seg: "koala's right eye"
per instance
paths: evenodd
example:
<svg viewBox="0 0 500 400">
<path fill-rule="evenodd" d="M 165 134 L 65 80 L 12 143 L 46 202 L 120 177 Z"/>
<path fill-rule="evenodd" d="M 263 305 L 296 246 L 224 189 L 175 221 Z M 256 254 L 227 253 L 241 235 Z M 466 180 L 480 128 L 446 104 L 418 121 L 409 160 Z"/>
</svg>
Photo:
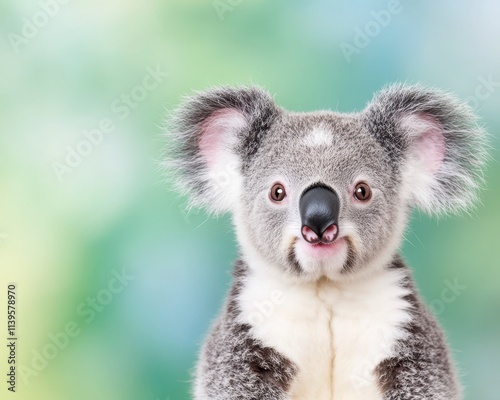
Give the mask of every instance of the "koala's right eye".
<svg viewBox="0 0 500 400">
<path fill-rule="evenodd" d="M 279 202 L 283 201 L 286 196 L 286 192 L 284 186 L 280 183 L 275 183 L 272 187 L 269 195 L 270 199 L 274 202 Z"/>
</svg>

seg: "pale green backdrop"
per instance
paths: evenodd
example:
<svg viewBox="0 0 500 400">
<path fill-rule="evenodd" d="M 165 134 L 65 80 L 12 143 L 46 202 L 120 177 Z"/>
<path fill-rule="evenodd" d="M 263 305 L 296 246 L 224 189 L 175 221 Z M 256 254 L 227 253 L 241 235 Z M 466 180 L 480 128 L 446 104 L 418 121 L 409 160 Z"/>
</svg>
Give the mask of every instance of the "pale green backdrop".
<svg viewBox="0 0 500 400">
<path fill-rule="evenodd" d="M 158 167 L 163 143 L 161 135 L 165 115 L 185 94 L 217 84 L 259 84 L 268 88 L 281 106 L 298 111 L 325 109 L 349 111 L 362 109 L 375 90 L 392 81 L 419 82 L 449 90 L 470 102 L 491 134 L 492 157 L 487 170 L 487 187 L 482 194 L 482 205 L 470 215 L 433 220 L 416 213 L 402 251 L 413 267 L 424 298 L 432 305 L 447 334 L 460 369 L 467 400 L 498 400 L 500 396 L 500 257 L 499 228 L 500 166 L 498 162 L 500 133 L 500 3 L 494 0 L 474 1 L 272 1 L 232 0 L 183 1 L 11 0 L 0 3 L 0 310 L 5 310 L 7 282 L 16 282 L 18 302 L 18 378 L 16 395 L 7 392 L 7 383 L 0 383 L 0 397 L 36 400 L 96 399 L 115 400 L 188 400 L 190 376 L 200 344 L 222 300 L 230 279 L 229 272 L 237 250 L 228 218 L 210 219 L 203 212 L 183 213 L 184 201 L 166 187 Z M 0 339 L 0 371 L 6 382 L 7 356 L 3 332 Z M 459 286 L 452 300 L 442 293 L 449 285 Z M 2 333 L 6 311 L 1 311 Z"/>
</svg>

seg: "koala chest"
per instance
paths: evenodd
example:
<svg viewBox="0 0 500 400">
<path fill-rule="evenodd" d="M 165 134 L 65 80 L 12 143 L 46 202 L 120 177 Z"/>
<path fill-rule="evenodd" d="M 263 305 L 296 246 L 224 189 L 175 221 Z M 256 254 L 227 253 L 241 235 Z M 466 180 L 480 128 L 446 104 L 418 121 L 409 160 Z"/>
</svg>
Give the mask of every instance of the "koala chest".
<svg viewBox="0 0 500 400">
<path fill-rule="evenodd" d="M 257 274 L 249 276 L 239 298 L 242 322 L 252 325 L 252 334 L 266 345 L 275 349 L 298 366 L 298 373 L 291 386 L 289 395 L 291 400 L 382 400 L 375 370 L 379 363 L 394 354 L 395 344 L 406 335 L 400 327 L 410 320 L 407 302 L 401 299 L 408 291 L 398 284 L 401 277 L 397 271 L 384 271 L 359 284 L 340 287 L 330 282 L 290 284 L 282 281 L 269 279 L 262 281 L 263 277 Z"/>
</svg>

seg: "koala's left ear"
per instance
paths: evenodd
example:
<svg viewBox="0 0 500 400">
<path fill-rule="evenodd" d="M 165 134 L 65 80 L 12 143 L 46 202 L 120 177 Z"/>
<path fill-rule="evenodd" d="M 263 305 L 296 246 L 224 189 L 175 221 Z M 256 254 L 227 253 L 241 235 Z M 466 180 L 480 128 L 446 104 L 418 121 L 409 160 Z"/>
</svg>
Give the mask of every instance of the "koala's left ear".
<svg viewBox="0 0 500 400">
<path fill-rule="evenodd" d="M 182 193 L 189 195 L 191 205 L 202 206 L 215 213 L 230 211 L 237 200 L 241 187 L 241 174 L 244 161 L 250 159 L 258 148 L 262 139 L 280 111 L 275 105 L 271 95 L 258 87 L 242 88 L 220 87 L 199 93 L 187 98 L 172 116 L 167 137 L 169 144 L 166 165 L 175 175 L 177 187 Z"/>
<path fill-rule="evenodd" d="M 361 115 L 364 122 L 385 150 L 394 170 L 402 173 L 405 192 L 409 204 L 417 206 L 429 213 L 468 209 L 476 199 L 476 193 L 482 181 L 482 169 L 486 156 L 484 131 L 477 125 L 475 117 L 467 105 L 440 91 L 416 86 L 394 85 L 377 94 Z"/>
</svg>

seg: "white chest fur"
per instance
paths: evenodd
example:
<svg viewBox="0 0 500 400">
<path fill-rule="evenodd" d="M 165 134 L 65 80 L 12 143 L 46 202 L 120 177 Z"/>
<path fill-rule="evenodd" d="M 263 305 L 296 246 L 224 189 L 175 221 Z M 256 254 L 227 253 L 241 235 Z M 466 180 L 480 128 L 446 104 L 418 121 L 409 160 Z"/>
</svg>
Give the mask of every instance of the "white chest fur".
<svg viewBox="0 0 500 400">
<path fill-rule="evenodd" d="M 299 372 L 292 385 L 290 395 L 290 400 L 378 400 L 382 397 L 373 371 L 379 363 L 393 354 L 396 340 L 404 338 L 405 332 L 400 327 L 411 318 L 408 310 L 409 304 L 401 298 L 409 291 L 400 285 L 402 272 L 395 270 L 380 270 L 355 282 L 341 284 L 324 281 L 313 283 L 288 282 L 282 275 L 273 273 L 271 268 L 251 272 L 247 278 L 238 299 L 242 311 L 240 321 L 252 325 L 252 334 L 266 345 L 274 348 L 297 365 Z"/>
</svg>

